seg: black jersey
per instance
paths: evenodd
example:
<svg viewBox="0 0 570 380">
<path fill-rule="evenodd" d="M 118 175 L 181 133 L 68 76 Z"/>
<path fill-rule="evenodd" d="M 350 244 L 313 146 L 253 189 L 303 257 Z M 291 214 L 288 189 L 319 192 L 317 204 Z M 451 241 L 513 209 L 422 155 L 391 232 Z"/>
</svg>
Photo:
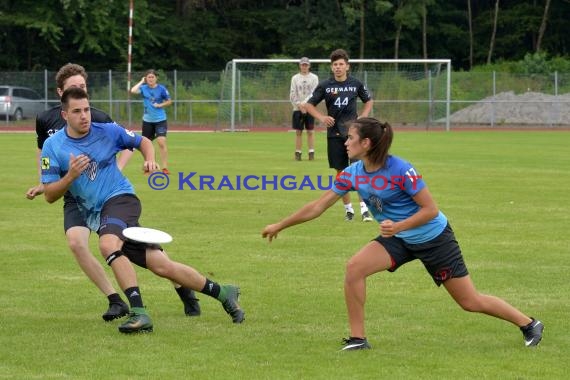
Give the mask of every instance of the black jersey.
<svg viewBox="0 0 570 380">
<path fill-rule="evenodd" d="M 36 125 L 37 143 L 38 149 L 42 149 L 46 139 L 65 126 L 66 122 L 61 115 L 62 106 L 58 105 L 51 108 L 43 112 L 36 117 Z M 95 108 L 91 108 L 91 114 L 92 122 L 113 122 L 109 115 L 102 111 Z"/>
<path fill-rule="evenodd" d="M 357 108 L 357 98 L 360 98 L 363 103 L 365 103 L 372 99 L 370 94 L 362 82 L 353 77 L 348 76 L 346 80 L 342 82 L 338 82 L 332 77 L 319 83 L 313 92 L 312 96 L 307 102 L 316 107 L 324 98 L 328 114 L 335 119 L 335 125 L 327 129 L 327 138 L 346 138 L 348 133 L 346 122 L 354 120 L 358 117 Z"/>
</svg>

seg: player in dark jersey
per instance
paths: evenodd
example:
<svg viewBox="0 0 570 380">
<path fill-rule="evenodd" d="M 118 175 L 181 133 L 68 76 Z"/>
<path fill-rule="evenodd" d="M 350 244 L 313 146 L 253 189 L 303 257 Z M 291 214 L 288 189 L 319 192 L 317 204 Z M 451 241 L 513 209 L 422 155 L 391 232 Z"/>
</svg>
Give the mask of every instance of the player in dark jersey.
<svg viewBox="0 0 570 380">
<path fill-rule="evenodd" d="M 64 229 L 69 247 L 82 270 L 109 300 L 109 308 L 101 317 L 107 322 L 127 315 L 129 311 L 127 304 L 123 301 L 112 285 L 99 261 L 90 252 L 88 240 L 90 233 L 74 199 L 69 193 L 64 195 Z M 58 105 L 38 115 L 36 121 L 38 174 L 41 178 L 40 159 L 41 151 L 46 140 L 52 135 L 65 126 L 66 122 L 61 115 L 62 107 Z M 78 87 L 86 90 L 87 73 L 82 66 L 70 63 L 61 67 L 56 76 L 56 83 L 58 95 L 62 94 L 65 89 L 72 87 Z M 193 291 L 179 286 L 177 292 L 183 301 L 186 315 L 195 316 L 200 314 L 200 307 Z M 111 117 L 102 111 L 92 108 L 91 111 L 94 122 L 112 122 Z M 44 192 L 44 186 L 40 180 L 40 184 L 30 188 L 25 195 L 31 200 Z M 127 150 L 122 152 L 117 162 L 118 167 L 122 170 L 132 155 L 132 151 Z"/>
<path fill-rule="evenodd" d="M 261 235 L 271 240 L 277 237 L 279 232 L 287 228 L 319 217 L 349 190 L 357 191 L 368 204 L 380 228 L 380 236 L 366 243 L 347 263 L 344 284 L 344 291 L 350 329 L 350 337 L 343 340 L 344 346 L 342 350 L 370 349 L 365 332 L 366 279 L 376 273 L 387 271 L 394 272 L 400 267 L 416 259 L 420 260 L 437 286 L 443 286 L 458 305 L 466 311 L 486 314 L 510 322 L 520 328 L 526 347 L 533 347 L 540 343 L 544 328 L 542 322 L 526 315 L 500 298 L 478 292 L 473 283 L 463 259 L 460 247 L 446 216 L 439 209 L 422 177 L 410 163 L 389 153 L 393 138 L 393 128 L 387 123 L 382 123 L 373 118 L 361 118 L 350 123 L 346 145 L 349 156 L 358 160 L 345 169 L 337 178 L 334 185 L 318 199 L 307 204 L 299 210 L 277 223 L 266 226 Z"/>
<path fill-rule="evenodd" d="M 342 49 L 337 49 L 330 54 L 332 75 L 334 76 L 319 83 L 306 105 L 307 111 L 327 127 L 327 148 L 329 167 L 335 169 L 339 173 L 350 164 L 344 144 L 347 137 L 347 123 L 358 118 L 357 103 L 359 98 L 364 104 L 360 117 L 367 117 L 372 109 L 373 101 L 366 87 L 356 78 L 349 76 L 348 72 L 350 67 L 348 54 Z M 350 196 L 347 192 L 343 197 L 343 201 L 345 209 L 345 220 L 350 221 L 354 218 L 354 210 L 350 200 Z M 360 207 L 363 221 L 369 222 L 373 220 L 365 203 L 360 200 Z M 321 114 L 316 107 L 323 100 L 325 100 L 328 115 Z"/>
</svg>

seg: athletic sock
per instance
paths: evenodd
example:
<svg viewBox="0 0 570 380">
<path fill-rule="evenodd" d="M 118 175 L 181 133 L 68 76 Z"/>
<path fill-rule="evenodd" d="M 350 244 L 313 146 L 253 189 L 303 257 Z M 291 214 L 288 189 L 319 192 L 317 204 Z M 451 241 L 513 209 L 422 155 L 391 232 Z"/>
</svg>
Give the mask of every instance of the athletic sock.
<svg viewBox="0 0 570 380">
<path fill-rule="evenodd" d="M 363 214 L 368 211 L 367 204 L 366 206 L 365 202 L 360 202 L 360 209 L 362 214 Z"/>
<path fill-rule="evenodd" d="M 107 296 L 107 297 L 110 304 L 116 304 L 123 303 L 123 301 L 119 294 L 118 293 L 114 293 Z"/>
<path fill-rule="evenodd" d="M 314 153 L 314 149 L 309 149 L 308 153 L 309 152 L 310 153 Z"/>
<path fill-rule="evenodd" d="M 144 308 L 142 298 L 139 287 L 133 287 L 126 289 L 124 292 L 131 307 L 132 308 L 136 307 L 140 308 Z"/>
<path fill-rule="evenodd" d="M 352 204 L 350 203 L 346 204 L 344 204 L 345 212 L 350 212 L 350 213 L 354 214 L 354 210 Z"/>
<path fill-rule="evenodd" d="M 200 292 L 211 297 L 218 299 L 220 299 L 221 294 L 221 289 L 222 289 L 219 284 L 210 280 L 206 278 L 206 283 L 202 290 Z"/>
</svg>

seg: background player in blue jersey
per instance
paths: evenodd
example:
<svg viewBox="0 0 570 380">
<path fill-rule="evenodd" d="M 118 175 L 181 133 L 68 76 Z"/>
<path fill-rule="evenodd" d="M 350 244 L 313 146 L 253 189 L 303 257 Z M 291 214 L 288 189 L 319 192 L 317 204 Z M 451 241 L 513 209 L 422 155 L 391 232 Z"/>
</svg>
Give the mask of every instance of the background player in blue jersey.
<svg viewBox="0 0 570 380">
<path fill-rule="evenodd" d="M 380 224 L 380 235 L 360 249 L 347 263 L 344 287 L 351 336 L 344 340 L 344 351 L 371 348 L 366 338 L 364 323 L 364 310 L 366 295 L 366 277 L 386 270 L 393 272 L 408 262 L 419 259 L 438 286 L 443 285 L 454 300 L 466 311 L 482 313 L 508 321 L 521 328 L 526 346 L 537 346 L 541 339 L 544 327 L 541 322 L 524 314 L 500 298 L 479 293 L 475 288 L 466 268 L 460 249 L 447 218 L 438 208 L 422 178 L 411 164 L 398 157 L 389 154 L 393 133 L 391 126 L 372 118 L 361 118 L 350 124 L 346 145 L 349 157 L 361 160 L 349 166 L 336 180 L 332 190 L 327 191 L 318 199 L 306 205 L 293 214 L 277 223 L 265 227 L 261 234 L 271 241 L 281 230 L 316 218 L 350 190 L 358 191 Z"/>
<path fill-rule="evenodd" d="M 366 87 L 357 79 L 349 75 L 349 58 L 347 52 L 342 49 L 337 49 L 330 54 L 332 77 L 319 83 L 306 105 L 306 110 L 327 127 L 327 148 L 329 167 L 335 169 L 339 173 L 350 164 L 349 158 L 344 145 L 347 137 L 348 123 L 359 117 L 357 110 L 357 100 L 360 99 L 364 104 L 360 117 L 367 117 L 372 109 L 373 101 Z M 345 212 L 345 220 L 350 221 L 354 218 L 354 211 L 348 192 L 343 197 Z M 368 222 L 373 221 L 365 203 L 360 200 L 360 207 L 363 221 Z M 326 101 L 327 115 L 322 114 L 316 107 L 322 100 Z"/>
<path fill-rule="evenodd" d="M 141 94 L 143 100 L 144 110 L 142 128 L 142 135 L 152 141 L 156 138 L 160 153 L 161 158 L 162 170 L 165 174 L 170 174 L 168 167 L 168 152 L 166 140 L 167 132 L 167 116 L 164 108 L 170 105 L 172 101 L 168 91 L 165 86 L 158 83 L 158 75 L 155 70 L 149 69 L 145 74 L 141 80 L 130 89 L 131 93 L 136 94 Z"/>
<path fill-rule="evenodd" d="M 42 181 L 46 200 L 51 203 L 59 199 L 68 191 L 75 198 L 89 228 L 99 234 L 99 249 L 112 269 L 131 306 L 130 318 L 118 328 L 125 333 L 153 330 L 152 322 L 145 309 L 132 262 L 187 288 L 196 290 L 219 300 L 227 313 L 231 316 L 234 323 L 242 323 L 245 314 L 238 304 L 239 288 L 232 285 L 220 285 L 208 279 L 189 266 L 170 260 L 160 246 L 126 241 L 122 233 L 124 228 L 139 225 L 141 206 L 132 186 L 115 164 L 116 154 L 123 149 L 139 149 L 144 157 L 143 169 L 147 172 L 155 171 L 159 167 L 155 161 L 152 142 L 148 139 L 135 134 L 114 123 L 92 123 L 88 98 L 83 89 L 72 87 L 63 92 L 62 99 L 62 115 L 68 124 L 45 142 L 41 157 Z"/>
</svg>

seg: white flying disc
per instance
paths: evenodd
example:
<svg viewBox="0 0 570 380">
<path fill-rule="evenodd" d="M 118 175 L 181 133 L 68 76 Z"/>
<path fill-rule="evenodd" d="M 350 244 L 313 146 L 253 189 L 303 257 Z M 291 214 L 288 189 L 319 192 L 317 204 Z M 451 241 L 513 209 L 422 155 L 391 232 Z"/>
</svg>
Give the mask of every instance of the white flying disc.
<svg viewBox="0 0 570 380">
<path fill-rule="evenodd" d="M 171 235 L 163 231 L 155 229 L 142 227 L 130 227 L 123 230 L 123 235 L 127 238 L 138 242 L 154 244 L 159 244 L 170 243 L 173 239 Z"/>
</svg>

